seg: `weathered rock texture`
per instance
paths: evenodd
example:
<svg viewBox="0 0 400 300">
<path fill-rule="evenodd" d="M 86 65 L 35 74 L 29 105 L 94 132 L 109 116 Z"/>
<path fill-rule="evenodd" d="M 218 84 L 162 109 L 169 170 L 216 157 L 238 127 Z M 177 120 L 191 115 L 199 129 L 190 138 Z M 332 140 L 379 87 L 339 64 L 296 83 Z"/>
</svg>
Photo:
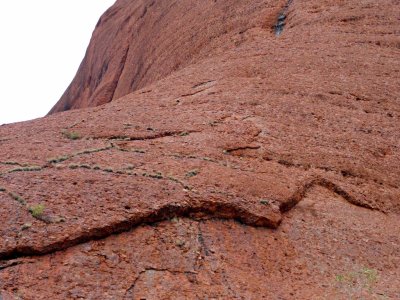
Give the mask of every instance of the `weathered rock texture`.
<svg viewBox="0 0 400 300">
<path fill-rule="evenodd" d="M 293 1 L 287 10 L 286 25 L 278 38 L 273 27 L 285 1 L 186 1 L 119 1 L 101 18 L 78 74 L 53 112 L 74 108 L 87 108 L 54 114 L 37 120 L 0 127 L 0 299 L 19 299 L 400 299 L 400 93 L 398 85 L 400 72 L 399 2 L 386 0 L 380 1 Z"/>
</svg>

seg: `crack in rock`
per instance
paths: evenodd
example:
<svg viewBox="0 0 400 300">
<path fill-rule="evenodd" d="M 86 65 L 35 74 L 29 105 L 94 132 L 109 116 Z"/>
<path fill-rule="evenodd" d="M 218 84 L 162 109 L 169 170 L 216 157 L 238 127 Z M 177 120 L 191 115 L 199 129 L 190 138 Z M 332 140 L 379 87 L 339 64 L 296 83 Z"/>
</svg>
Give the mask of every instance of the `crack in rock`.
<svg viewBox="0 0 400 300">
<path fill-rule="evenodd" d="M 162 138 L 167 137 L 177 136 L 190 134 L 191 133 L 195 133 L 198 131 L 194 131 L 193 130 L 189 131 L 168 131 L 157 133 L 151 134 L 153 135 L 137 136 L 124 136 L 126 135 L 120 136 L 119 135 L 109 136 L 105 137 L 101 136 L 94 137 L 94 139 L 102 139 L 115 140 L 134 141 L 138 141 L 153 140 Z"/>
<path fill-rule="evenodd" d="M 217 199 L 200 200 L 198 199 L 190 199 L 191 201 L 183 203 L 169 203 L 159 207 L 140 212 L 122 221 L 116 222 L 99 227 L 93 228 L 80 235 L 74 236 L 46 245 L 18 245 L 17 247 L 0 252 L 0 260 L 8 260 L 32 256 L 40 256 L 50 254 L 59 251 L 87 242 L 106 238 L 113 234 L 117 234 L 131 230 L 135 227 L 142 224 L 151 224 L 177 217 L 202 218 L 209 216 L 213 218 L 226 219 L 232 219 L 240 222 L 246 225 L 258 227 L 267 227 L 273 229 L 278 228 L 282 220 L 282 216 L 293 208 L 306 197 L 307 193 L 313 188 L 317 186 L 323 187 L 337 194 L 351 204 L 370 209 L 375 209 L 368 204 L 359 201 L 336 184 L 324 178 L 318 176 L 309 179 L 296 190 L 290 198 L 280 204 L 279 210 L 275 210 L 272 206 L 266 206 L 261 203 L 253 203 L 252 205 L 244 201 L 228 202 Z"/>
<path fill-rule="evenodd" d="M 19 259 L 15 259 L 17 260 L 11 260 L 3 262 L 0 262 L 0 271 L 4 270 L 8 268 L 14 267 L 19 265 L 26 264 L 35 263 L 35 260 Z"/>
<path fill-rule="evenodd" d="M 152 209 L 140 212 L 122 221 L 116 222 L 99 227 L 92 228 L 77 236 L 71 236 L 59 241 L 45 245 L 19 245 L 14 248 L 0 252 L 0 260 L 7 260 L 31 256 L 38 256 L 50 254 L 59 251 L 87 242 L 106 238 L 110 235 L 128 231 L 141 224 L 150 224 L 168 220 L 174 217 L 191 217 L 200 218 L 207 215 L 214 218 L 229 219 L 233 219 L 248 225 L 273 228 L 277 228 L 281 221 L 281 215 L 279 211 L 275 211 L 271 208 L 267 208 L 261 204 L 257 207 L 248 208 L 245 202 L 237 202 L 233 203 L 225 202 L 217 199 L 204 201 L 194 201 L 187 203 L 171 203 Z"/>
<path fill-rule="evenodd" d="M 288 0 L 285 6 L 278 16 L 277 22 L 276 23 L 274 27 L 275 35 L 278 36 L 282 33 L 284 28 L 286 24 L 286 21 L 289 8 L 293 1 L 294 0 Z"/>
<path fill-rule="evenodd" d="M 332 192 L 340 196 L 344 199 L 351 204 L 361 207 L 373 210 L 375 208 L 370 205 L 362 202 L 358 200 L 336 184 L 322 177 L 317 176 L 307 180 L 304 184 L 300 186 L 288 200 L 284 202 L 280 205 L 280 211 L 283 213 L 290 211 L 293 208 L 301 201 L 305 198 L 308 192 L 313 188 L 317 186 L 320 186 L 327 189 Z"/>
</svg>

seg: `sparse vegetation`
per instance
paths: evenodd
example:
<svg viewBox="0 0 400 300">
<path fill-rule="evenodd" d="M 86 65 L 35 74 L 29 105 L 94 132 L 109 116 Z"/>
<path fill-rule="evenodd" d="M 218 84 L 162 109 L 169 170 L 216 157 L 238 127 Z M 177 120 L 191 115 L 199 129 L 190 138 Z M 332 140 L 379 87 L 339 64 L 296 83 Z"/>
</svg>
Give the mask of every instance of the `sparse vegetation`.
<svg viewBox="0 0 400 300">
<path fill-rule="evenodd" d="M 50 159 L 50 160 L 47 161 L 50 163 L 60 163 L 69 159 L 71 157 L 69 156 L 66 155 L 62 156 Z"/>
<path fill-rule="evenodd" d="M 7 162 L 2 162 L 2 164 L 7 165 L 22 165 L 20 163 L 12 161 L 5 161 Z"/>
<path fill-rule="evenodd" d="M 19 195 L 13 192 L 9 192 L 9 196 L 15 200 L 16 201 L 25 206 L 26 205 L 26 201 Z"/>
<path fill-rule="evenodd" d="M 196 169 L 194 170 L 189 171 L 186 175 L 187 178 L 190 178 L 198 175 L 199 174 L 199 170 Z"/>
<path fill-rule="evenodd" d="M 75 153 L 75 155 L 73 156 L 85 154 L 89 154 L 103 151 L 108 150 L 114 147 L 112 146 L 108 146 L 106 147 L 98 148 L 88 149 Z"/>
<path fill-rule="evenodd" d="M 127 170 L 133 170 L 135 168 L 134 165 L 130 164 L 129 164 L 124 168 Z"/>
<path fill-rule="evenodd" d="M 181 183 L 180 180 L 172 176 L 169 176 L 166 178 L 177 183 Z"/>
<path fill-rule="evenodd" d="M 65 130 L 65 131 L 62 132 L 63 136 L 71 140 L 77 140 L 81 138 L 81 135 L 79 133 Z"/>
<path fill-rule="evenodd" d="M 86 169 L 93 169 L 90 165 L 86 164 L 71 164 L 68 166 L 69 168 L 74 170 L 79 168 Z"/>
<path fill-rule="evenodd" d="M 8 173 L 19 172 L 29 172 L 38 171 L 42 170 L 42 167 L 38 166 L 25 166 L 27 167 L 22 167 L 13 169 L 9 171 L 8 172 Z"/>
<path fill-rule="evenodd" d="M 32 228 L 32 223 L 26 223 L 22 225 L 21 230 L 26 230 L 30 228 L 31 226 Z"/>
<path fill-rule="evenodd" d="M 29 209 L 29 211 L 34 218 L 39 219 L 41 218 L 45 209 L 45 206 L 42 204 L 36 204 L 38 205 L 31 206 Z"/>
<path fill-rule="evenodd" d="M 106 167 L 108 168 L 101 169 L 106 172 L 112 173 L 115 171 L 110 167 Z"/>
<path fill-rule="evenodd" d="M 160 172 L 156 172 L 152 174 L 145 173 L 141 174 L 145 177 L 148 177 L 156 179 L 163 179 L 164 177 L 162 173 Z"/>
<path fill-rule="evenodd" d="M 179 239 L 177 240 L 176 240 L 175 244 L 180 248 L 184 247 L 186 243 L 185 242 L 185 241 Z"/>
<path fill-rule="evenodd" d="M 260 200 L 260 203 L 263 205 L 269 205 L 269 200 L 265 199 L 261 199 L 263 200 Z"/>
<path fill-rule="evenodd" d="M 335 276 L 336 281 L 342 289 L 344 289 L 351 298 L 356 297 L 362 297 L 365 293 L 372 294 L 374 286 L 378 281 L 378 271 L 376 270 L 365 267 L 357 271 L 350 272 L 343 274 L 339 274 Z"/>
<path fill-rule="evenodd" d="M 130 150 L 135 153 L 145 154 L 147 152 L 145 150 L 139 149 L 132 149 L 134 150 Z"/>
</svg>

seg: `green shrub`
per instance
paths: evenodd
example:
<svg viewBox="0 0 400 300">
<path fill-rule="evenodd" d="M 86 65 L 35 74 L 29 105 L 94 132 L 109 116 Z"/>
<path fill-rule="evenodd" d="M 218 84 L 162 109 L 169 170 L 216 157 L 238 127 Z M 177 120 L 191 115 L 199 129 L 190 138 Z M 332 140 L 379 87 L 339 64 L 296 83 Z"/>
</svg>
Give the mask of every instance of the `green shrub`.
<svg viewBox="0 0 400 300">
<path fill-rule="evenodd" d="M 64 131 L 63 132 L 64 137 L 65 137 L 71 140 L 77 140 L 81 138 L 80 134 L 76 132 Z"/>
<path fill-rule="evenodd" d="M 29 209 L 29 211 L 34 218 L 41 218 L 45 209 L 45 206 L 42 204 L 36 204 L 38 205 L 31 206 Z"/>
</svg>

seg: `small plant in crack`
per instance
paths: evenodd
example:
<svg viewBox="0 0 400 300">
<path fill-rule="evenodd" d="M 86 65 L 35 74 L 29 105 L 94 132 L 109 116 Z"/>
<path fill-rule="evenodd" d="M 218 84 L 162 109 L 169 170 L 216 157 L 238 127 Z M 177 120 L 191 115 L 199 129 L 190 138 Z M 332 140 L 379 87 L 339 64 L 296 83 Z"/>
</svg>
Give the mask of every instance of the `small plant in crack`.
<svg viewBox="0 0 400 300">
<path fill-rule="evenodd" d="M 42 167 L 38 166 L 25 166 L 27 167 L 16 168 L 9 171 L 8 172 L 8 173 L 19 172 L 31 172 L 38 171 L 42 170 Z"/>
<path fill-rule="evenodd" d="M 13 192 L 9 192 L 9 196 L 15 200 L 16 201 L 20 203 L 20 204 L 25 206 L 26 205 L 26 201 L 19 195 Z"/>
<path fill-rule="evenodd" d="M 78 167 L 85 169 L 91 169 L 93 168 L 89 165 L 85 164 L 82 164 Z"/>
<path fill-rule="evenodd" d="M 39 204 L 29 207 L 29 211 L 33 217 L 37 219 L 41 219 L 43 215 L 45 208 L 46 207 L 42 204 Z"/>
<path fill-rule="evenodd" d="M 164 177 L 162 173 L 160 172 L 156 172 L 152 174 L 144 173 L 143 172 L 143 176 L 146 177 L 157 179 L 163 179 Z"/>
<path fill-rule="evenodd" d="M 133 166 L 135 165 L 129 164 L 127 165 L 126 165 L 125 169 L 128 170 L 134 170 L 135 167 Z"/>
<path fill-rule="evenodd" d="M 261 199 L 260 202 L 260 204 L 265 205 L 269 205 L 270 203 L 270 201 L 266 199 Z"/>
<path fill-rule="evenodd" d="M 81 135 L 79 133 L 70 131 L 64 130 L 62 133 L 64 137 L 65 137 L 71 140 L 77 140 L 81 138 Z"/>
<path fill-rule="evenodd" d="M 69 159 L 71 157 L 64 155 L 66 156 L 61 156 L 48 160 L 49 163 L 60 163 Z"/>
<path fill-rule="evenodd" d="M 20 163 L 13 161 L 5 161 L 7 162 L 2 162 L 2 164 L 7 165 L 22 165 Z"/>
<path fill-rule="evenodd" d="M 187 173 L 186 172 L 186 177 L 189 178 L 197 176 L 199 174 L 199 170 L 195 169 L 193 170 L 192 170 Z"/>
<path fill-rule="evenodd" d="M 70 164 L 69 167 L 71 169 L 78 169 L 80 166 L 77 164 Z"/>
<path fill-rule="evenodd" d="M 26 223 L 22 225 L 21 230 L 23 231 L 28 229 L 32 227 L 32 223 Z"/>
<path fill-rule="evenodd" d="M 175 241 L 176 246 L 180 247 L 178 248 L 183 248 L 185 245 L 186 244 L 184 240 L 179 239 Z"/>
<path fill-rule="evenodd" d="M 368 268 L 363 266 L 360 270 L 343 274 L 339 274 L 334 277 L 336 281 L 342 289 L 348 293 L 351 297 L 365 295 L 365 291 L 366 292 L 372 295 L 374 287 L 378 281 L 378 270 Z"/>
<path fill-rule="evenodd" d="M 110 167 L 106 167 L 108 168 L 104 168 L 103 171 L 110 173 L 113 173 L 115 171 Z"/>
<path fill-rule="evenodd" d="M 75 153 L 75 155 L 81 155 L 95 153 L 108 150 L 113 148 L 114 147 L 110 145 L 110 146 L 99 148 L 88 149 Z"/>
<path fill-rule="evenodd" d="M 139 149 L 132 149 L 131 151 L 135 153 L 145 154 L 147 152 L 145 150 Z"/>
<path fill-rule="evenodd" d="M 178 179 L 172 176 L 169 176 L 166 178 L 172 181 L 177 183 L 181 183 L 182 182 Z"/>
</svg>

